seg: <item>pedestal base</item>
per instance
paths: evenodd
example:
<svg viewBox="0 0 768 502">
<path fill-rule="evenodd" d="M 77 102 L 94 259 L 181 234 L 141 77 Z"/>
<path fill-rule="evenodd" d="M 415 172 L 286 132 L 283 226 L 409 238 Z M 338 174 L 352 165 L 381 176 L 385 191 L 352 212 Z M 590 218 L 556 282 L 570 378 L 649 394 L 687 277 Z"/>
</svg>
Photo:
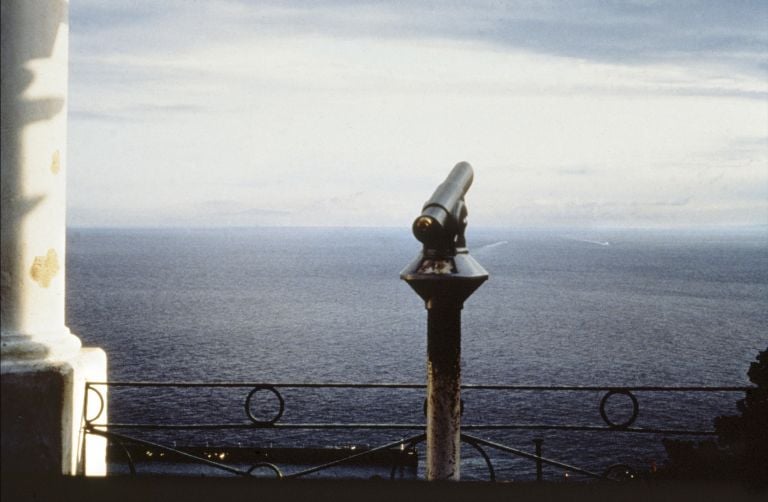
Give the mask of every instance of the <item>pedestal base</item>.
<svg viewBox="0 0 768 502">
<path fill-rule="evenodd" d="M 2 451 L 1 465 L 3 474 L 66 474 L 106 475 L 106 439 L 90 435 L 86 444 L 83 435 L 85 381 L 107 381 L 107 359 L 103 350 L 94 348 L 82 348 L 74 356 L 64 360 L 52 360 L 2 361 L 1 379 Z M 98 399 L 91 399 L 89 403 L 88 417 L 96 415 L 100 406 Z M 106 406 L 97 422 L 106 423 Z"/>
</svg>

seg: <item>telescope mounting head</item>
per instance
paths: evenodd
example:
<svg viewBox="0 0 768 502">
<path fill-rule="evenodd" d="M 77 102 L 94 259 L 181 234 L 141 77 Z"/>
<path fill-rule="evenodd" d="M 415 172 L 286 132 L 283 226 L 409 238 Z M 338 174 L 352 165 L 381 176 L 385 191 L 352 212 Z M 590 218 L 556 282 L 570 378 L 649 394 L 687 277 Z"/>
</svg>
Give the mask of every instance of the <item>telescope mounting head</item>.
<svg viewBox="0 0 768 502">
<path fill-rule="evenodd" d="M 412 227 L 414 236 L 424 245 L 423 252 L 425 256 L 436 257 L 451 257 L 466 250 L 465 232 L 468 212 L 464 197 L 473 182 L 473 172 L 471 166 L 464 161 L 456 165 L 443 183 L 439 185 L 433 194 L 423 207 L 422 212 L 415 220 Z"/>
</svg>

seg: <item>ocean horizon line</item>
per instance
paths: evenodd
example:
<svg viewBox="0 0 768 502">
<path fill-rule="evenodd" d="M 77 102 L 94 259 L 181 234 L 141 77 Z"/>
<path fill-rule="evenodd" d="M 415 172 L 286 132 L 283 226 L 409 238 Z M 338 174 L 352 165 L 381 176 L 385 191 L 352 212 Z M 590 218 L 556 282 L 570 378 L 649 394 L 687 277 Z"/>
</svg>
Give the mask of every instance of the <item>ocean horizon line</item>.
<svg viewBox="0 0 768 502">
<path fill-rule="evenodd" d="M 733 224 L 711 225 L 595 225 L 554 226 L 534 225 L 527 226 L 505 225 L 475 225 L 468 231 L 496 231 L 545 232 L 550 233 L 590 231 L 594 232 L 607 231 L 639 231 L 660 232 L 673 231 L 690 232 L 747 231 L 751 232 L 766 231 L 768 237 L 768 223 L 763 224 Z M 171 230 L 198 231 L 225 230 L 257 230 L 261 229 L 294 230 L 405 230 L 410 231 L 410 224 L 406 225 L 67 225 L 67 230 L 79 231 L 98 230 L 154 231 Z"/>
</svg>

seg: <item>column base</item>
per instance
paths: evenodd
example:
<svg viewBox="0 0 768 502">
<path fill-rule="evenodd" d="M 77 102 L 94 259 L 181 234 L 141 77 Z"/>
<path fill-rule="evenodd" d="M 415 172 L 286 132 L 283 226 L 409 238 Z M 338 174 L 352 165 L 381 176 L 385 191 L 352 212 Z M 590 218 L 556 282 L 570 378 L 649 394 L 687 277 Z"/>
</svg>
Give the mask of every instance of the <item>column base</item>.
<svg viewBox="0 0 768 502">
<path fill-rule="evenodd" d="M 58 330 L 46 332 L 35 332 L 31 333 L 3 331 L 0 341 L 0 354 L 2 358 L 2 372 L 5 373 L 7 366 L 19 363 L 27 366 L 35 361 L 42 360 L 44 364 L 54 360 L 67 360 L 71 358 L 76 358 L 81 347 L 80 339 L 70 332 L 69 328 L 63 327 Z"/>
<path fill-rule="evenodd" d="M 65 474 L 106 475 L 106 439 L 90 435 L 86 444 L 83 438 L 85 381 L 107 381 L 107 359 L 104 351 L 97 348 L 81 348 L 72 356 L 63 360 L 41 359 L 26 361 L 3 362 L 0 377 L 1 384 L 2 446 L 1 466 L 3 474 L 43 474 L 48 475 Z M 99 399 L 89 399 L 88 417 L 96 415 L 100 406 Z M 106 395 L 104 395 L 104 409 L 97 422 L 106 423 Z"/>
</svg>

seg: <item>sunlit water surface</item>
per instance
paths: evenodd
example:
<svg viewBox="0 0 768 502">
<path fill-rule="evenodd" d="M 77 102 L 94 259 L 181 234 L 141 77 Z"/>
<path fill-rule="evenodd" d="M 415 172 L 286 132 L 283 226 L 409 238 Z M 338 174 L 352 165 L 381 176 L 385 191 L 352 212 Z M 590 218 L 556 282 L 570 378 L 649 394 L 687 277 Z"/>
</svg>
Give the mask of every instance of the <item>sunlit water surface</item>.
<svg viewBox="0 0 768 502">
<path fill-rule="evenodd" d="M 69 230 L 67 280 L 68 325 L 86 344 L 105 348 L 109 358 L 109 379 L 117 381 L 360 382 L 425 383 L 426 311 L 416 294 L 399 278 L 399 272 L 420 250 L 408 229 L 271 229 L 195 230 Z M 468 300 L 463 311 L 462 376 L 464 383 L 500 383 L 516 385 L 747 385 L 747 366 L 768 343 L 768 234 L 763 230 L 722 232 L 622 231 L 523 231 L 479 229 L 468 235 L 472 255 L 490 272 L 490 279 Z M 659 435 L 525 431 L 475 433 L 530 452 L 533 437 L 544 437 L 544 456 L 600 472 L 613 463 L 624 462 L 643 470 L 665 458 Z M 422 422 L 423 391 L 334 391 L 286 391 L 285 422 Z M 244 422 L 244 391 L 114 391 L 109 396 L 111 422 Z M 541 394 L 465 391 L 464 423 L 556 423 L 602 425 L 598 408 L 602 393 Z M 714 415 L 735 412 L 736 394 L 661 396 L 640 392 L 639 427 L 693 427 L 711 429 Z M 408 431 L 312 433 L 260 430 L 219 435 L 184 432 L 173 437 L 179 444 L 300 445 L 380 444 L 409 435 Z M 495 463 L 500 478 L 527 479 L 534 473 L 532 462 L 501 455 Z M 470 449 L 464 449 L 463 478 L 486 477 L 483 460 Z M 562 470 L 545 469 L 549 478 L 562 476 Z"/>
</svg>

